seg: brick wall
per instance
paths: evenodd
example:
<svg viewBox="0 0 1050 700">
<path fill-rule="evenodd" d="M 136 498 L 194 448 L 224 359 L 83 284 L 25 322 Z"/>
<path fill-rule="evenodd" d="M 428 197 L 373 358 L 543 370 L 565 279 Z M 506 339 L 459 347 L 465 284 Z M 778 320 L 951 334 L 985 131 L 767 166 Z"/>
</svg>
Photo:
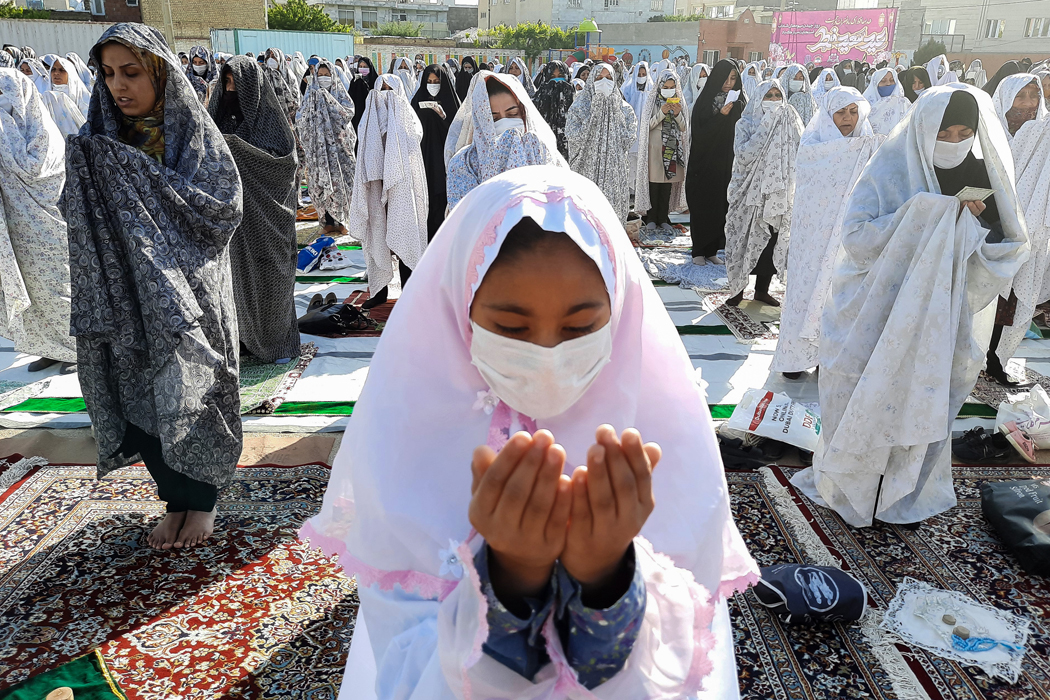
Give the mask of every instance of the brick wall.
<svg viewBox="0 0 1050 700">
<path fill-rule="evenodd" d="M 140 6 L 128 6 L 127 0 L 104 0 L 105 15 L 91 15 L 92 21 L 98 21 L 111 23 L 128 22 L 142 22 L 142 15 Z M 90 0 L 84 3 L 87 6 Z"/>
<path fill-rule="evenodd" d="M 210 30 L 214 27 L 234 27 L 250 29 L 263 29 L 267 26 L 264 0 L 140 0 L 142 7 L 142 21 L 161 30 L 170 44 L 179 47 L 198 44 L 210 47 Z M 167 6 L 171 7 L 171 19 L 170 24 L 167 15 Z"/>
</svg>

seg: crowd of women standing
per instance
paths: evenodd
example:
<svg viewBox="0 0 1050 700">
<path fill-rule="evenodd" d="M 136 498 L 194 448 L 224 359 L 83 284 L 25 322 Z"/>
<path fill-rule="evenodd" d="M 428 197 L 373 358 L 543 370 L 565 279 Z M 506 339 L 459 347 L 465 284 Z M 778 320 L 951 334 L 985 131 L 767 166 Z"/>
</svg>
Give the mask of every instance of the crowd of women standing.
<svg viewBox="0 0 1050 700">
<path fill-rule="evenodd" d="M 0 329 L 38 370 L 57 362 L 78 376 L 95 432 L 100 476 L 142 459 L 168 512 L 147 539 L 158 550 L 189 548 L 212 536 L 219 490 L 231 482 L 241 449 L 238 371 L 241 355 L 286 364 L 301 347 L 294 300 L 297 211 L 304 181 L 325 233 L 362 242 L 370 296 L 355 315 L 384 302 L 396 275 L 407 295 L 385 335 L 349 439 L 366 463 L 353 486 L 338 467 L 321 513 L 303 535 L 342 554 L 352 542 L 365 612 L 354 640 L 372 638 L 381 676 L 416 688 L 532 688 L 532 679 L 560 690 L 610 684 L 610 697 L 633 697 L 655 688 L 720 688 L 733 698 L 735 682 L 726 598 L 757 575 L 720 492 L 688 465 L 701 453 L 717 466 L 712 436 L 695 428 L 707 415 L 671 325 L 633 263 L 623 225 L 641 217 L 646 238 L 675 238 L 670 214 L 689 212 L 693 265 L 725 265 L 731 306 L 741 303 L 754 275 L 754 300 L 784 307 L 774 369 L 793 379 L 819 365 L 824 439 L 811 469 L 796 475 L 799 488 L 858 527 L 880 520 L 911 526 L 954 505 L 947 441 L 952 419 L 985 364 L 993 380 L 1011 383 L 1004 367 L 1024 336 L 1036 305 L 1050 298 L 1050 119 L 1050 73 L 1011 61 L 989 79 L 977 60 L 964 70 L 942 57 L 908 70 L 845 61 L 832 68 L 731 61 L 689 67 L 680 61 L 547 63 L 534 73 L 521 59 L 487 65 L 469 57 L 428 66 L 399 56 L 380 72 L 369 57 L 308 57 L 271 48 L 259 56 L 213 53 L 200 46 L 176 57 L 155 28 L 118 23 L 105 31 L 86 62 L 6 45 L 0 53 L 0 286 L 5 310 Z M 518 461 L 542 472 L 544 522 L 560 519 L 562 544 L 534 567 L 535 548 L 500 521 L 500 482 Z M 455 445 L 471 443 L 482 412 L 500 452 L 475 450 L 470 521 L 489 543 L 473 553 L 452 539 L 434 562 L 419 554 L 467 517 L 462 492 L 426 507 L 431 490 L 461 481 L 458 458 L 418 439 L 419 430 Z M 592 422 L 620 405 L 625 423 L 663 435 L 664 449 Z M 499 314 L 556 319 L 558 341 L 542 341 L 533 327 L 505 328 Z M 603 474 L 637 495 L 609 511 L 594 500 Z M 409 601 L 368 581 L 407 574 L 423 596 Z M 536 421 L 557 428 L 570 450 L 588 469 L 562 476 L 566 453 Z M 429 326 L 448 353 L 421 353 L 411 323 Z M 673 654 L 681 679 L 647 660 L 627 663 L 635 644 L 650 656 Z M 358 521 L 342 513 L 362 485 L 373 492 Z M 478 620 L 478 592 L 443 577 L 470 568 L 488 620 Z M 654 465 L 663 459 L 675 487 L 649 485 Z M 597 527 L 588 535 L 575 525 L 581 497 Z M 536 641 L 545 615 L 550 615 L 561 643 Z M 551 649 L 564 654 L 556 675 L 538 673 Z M 652 493 L 658 489 L 674 507 L 653 510 Z M 561 382 L 510 381 L 548 372 Z M 405 434 L 377 440 L 402 423 Z M 470 353 L 451 351 L 466 336 Z"/>
</svg>

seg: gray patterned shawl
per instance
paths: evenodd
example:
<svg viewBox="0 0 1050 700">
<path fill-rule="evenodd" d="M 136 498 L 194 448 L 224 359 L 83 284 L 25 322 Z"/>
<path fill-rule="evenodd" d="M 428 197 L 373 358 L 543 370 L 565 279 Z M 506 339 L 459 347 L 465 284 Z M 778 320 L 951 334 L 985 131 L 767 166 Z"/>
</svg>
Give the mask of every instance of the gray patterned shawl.
<svg viewBox="0 0 1050 700">
<path fill-rule="evenodd" d="M 355 113 L 354 104 L 328 62 L 322 59 L 317 67 L 327 67 L 333 74 L 333 85 L 328 89 L 320 88 L 315 80 L 306 91 L 297 118 L 297 125 L 305 154 L 310 196 L 322 223 L 327 212 L 337 222 L 348 224 L 350 215 L 349 211 L 356 165 L 355 153 L 357 137 L 351 121 Z"/>
<path fill-rule="evenodd" d="M 137 460 L 137 456 L 118 456 L 128 421 L 160 439 L 166 464 L 179 473 L 222 487 L 231 481 L 242 447 L 238 379 L 238 337 L 227 246 L 243 215 L 240 179 L 225 140 L 197 98 L 179 63 L 157 30 L 140 24 L 116 24 L 105 31 L 91 52 L 97 66 L 101 46 L 113 39 L 162 58 L 167 71 L 164 123 L 165 149 L 163 165 L 140 151 L 117 140 L 122 118 L 103 79 L 96 82 L 84 129 L 67 139 L 67 182 L 61 205 L 68 224 L 72 293 L 71 328 L 77 342 L 79 377 L 98 446 L 99 477 Z"/>
<path fill-rule="evenodd" d="M 230 260 L 241 343 L 255 356 L 266 362 L 298 356 L 300 343 L 294 299 L 296 243 L 295 220 L 297 198 L 295 177 L 298 165 L 295 150 L 295 140 L 265 69 L 246 56 L 236 56 L 227 63 L 211 96 L 208 111 L 225 137 L 240 175 L 245 205 L 243 218 L 230 242 Z M 225 77 L 228 71 L 233 76 L 240 113 L 236 119 L 226 104 Z"/>
</svg>

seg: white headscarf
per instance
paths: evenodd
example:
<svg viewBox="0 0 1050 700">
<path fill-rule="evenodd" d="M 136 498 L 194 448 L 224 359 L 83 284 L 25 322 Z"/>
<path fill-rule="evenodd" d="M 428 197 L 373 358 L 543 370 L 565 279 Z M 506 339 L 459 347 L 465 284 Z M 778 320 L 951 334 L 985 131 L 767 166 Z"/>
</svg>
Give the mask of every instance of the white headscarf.
<svg viewBox="0 0 1050 700">
<path fill-rule="evenodd" d="M 292 87 L 293 89 L 297 90 L 299 84 L 307 73 L 309 67 L 302 53 L 296 50 L 291 61 L 291 67 L 294 73 L 296 80 Z"/>
<path fill-rule="evenodd" d="M 942 54 L 930 60 L 925 66 L 930 78 L 932 86 L 939 86 L 948 84 L 958 82 L 958 77 L 954 71 L 950 71 L 948 59 Z M 938 77 L 938 75 L 943 69 L 943 74 Z"/>
<path fill-rule="evenodd" d="M 638 126 L 637 161 L 635 187 L 635 210 L 640 214 L 647 212 L 652 205 L 649 194 L 649 156 L 648 141 L 650 120 L 657 110 L 661 108 L 665 101 L 661 94 L 661 87 L 669 79 L 674 81 L 676 96 L 684 105 L 684 97 L 680 80 L 677 71 L 673 68 L 665 68 L 658 76 L 656 87 L 649 91 L 645 104 L 638 118 Z M 680 211 L 687 208 L 684 177 L 680 182 L 671 183 L 671 192 L 669 202 L 669 211 Z M 682 169 L 687 168 L 690 149 L 691 120 L 689 113 L 683 109 L 682 114 L 685 118 L 686 128 L 680 132 L 679 141 L 683 160 Z"/>
<path fill-rule="evenodd" d="M 980 59 L 974 59 L 967 68 L 964 74 L 964 79 L 973 79 L 976 87 L 981 88 L 987 83 L 987 74 Z"/>
<path fill-rule="evenodd" d="M 67 86 L 56 86 L 49 76 L 50 90 L 56 92 L 63 92 L 67 94 L 82 114 L 86 116 L 91 94 L 89 88 L 83 84 L 79 76 L 79 72 L 73 62 L 68 59 L 55 56 L 54 63 L 60 64 L 67 74 Z"/>
<path fill-rule="evenodd" d="M 755 94 L 760 83 L 764 82 L 762 76 L 762 70 L 757 63 L 748 63 L 741 73 L 742 86 L 746 97 L 750 101 L 755 99 Z M 755 69 L 755 76 L 748 75 L 751 69 Z"/>
<path fill-rule="evenodd" d="M 874 132 L 868 120 L 871 109 L 870 104 L 854 87 L 839 86 L 829 91 L 824 95 L 817 116 L 806 126 L 800 141 L 800 145 L 810 145 L 818 143 L 825 143 L 845 137 L 834 123 L 833 114 L 851 104 L 856 104 L 858 108 L 858 120 L 854 130 L 848 137 L 872 136 Z"/>
<path fill-rule="evenodd" d="M 502 68 L 500 72 L 510 75 L 510 68 L 516 64 L 520 71 L 520 76 L 517 76 L 530 98 L 535 95 L 536 88 L 531 75 L 522 59 L 518 57 L 514 57 L 508 64 Z"/>
<path fill-rule="evenodd" d="M 813 96 L 818 102 L 827 91 L 833 87 L 837 87 L 842 84 L 834 68 L 824 68 L 813 83 Z M 827 83 L 827 76 L 831 76 L 833 79 L 831 83 Z"/>
<path fill-rule="evenodd" d="M 22 65 L 29 65 L 33 76 L 28 76 L 34 84 L 38 92 L 42 94 L 50 89 L 50 79 L 39 60 L 34 58 L 24 58 L 18 62 L 17 69 L 21 72 Z"/>
<path fill-rule="evenodd" d="M 871 112 L 869 120 L 875 133 L 886 135 L 896 126 L 911 109 L 912 104 L 905 95 L 896 70 L 889 68 L 875 70 L 864 94 L 865 99 L 871 104 Z M 879 92 L 879 84 L 886 75 L 892 76 L 894 83 L 894 91 L 888 96 L 882 97 Z"/>
<path fill-rule="evenodd" d="M 68 52 L 65 57 L 75 65 L 82 82 L 89 90 L 89 92 L 93 89 L 94 83 L 94 78 L 88 66 L 78 54 L 74 52 Z"/>
<path fill-rule="evenodd" d="M 366 258 L 370 293 L 374 295 L 386 287 L 393 278 L 391 252 L 414 271 L 427 245 L 428 200 L 426 178 L 421 151 L 422 127 L 401 86 L 394 87 L 391 81 L 401 82 L 397 76 L 386 74 L 378 79 L 375 88 L 368 93 L 364 114 L 358 126 L 358 151 L 348 225 L 350 235 L 361 242 Z M 391 84 L 392 90 L 382 90 L 382 83 Z"/>
<path fill-rule="evenodd" d="M 393 69 L 392 73 L 398 76 L 409 100 L 410 100 L 417 87 L 417 81 L 415 71 L 411 61 L 405 57 L 400 57 L 393 60 Z"/>
<path fill-rule="evenodd" d="M 567 453 L 567 465 L 583 464 L 597 425 L 609 423 L 618 431 L 631 426 L 664 449 L 652 481 L 657 506 L 640 532 L 656 551 L 671 559 L 662 568 L 669 577 L 644 575 L 649 594 L 645 625 L 632 652 L 632 664 L 617 676 L 632 682 L 611 684 L 601 696 L 613 700 L 643 697 L 686 697 L 696 693 L 681 683 L 685 676 L 708 677 L 705 647 L 688 640 L 702 634 L 709 616 L 698 616 L 706 596 L 691 584 L 682 585 L 678 566 L 719 599 L 757 578 L 757 570 L 732 519 L 727 487 L 708 409 L 682 342 L 612 209 L 592 182 L 566 169 L 538 166 L 507 171 L 477 188 L 449 215 L 406 289 L 384 331 L 331 474 L 320 513 L 307 522 L 299 535 L 329 553 L 340 553 L 340 562 L 363 590 L 389 591 L 426 618 L 405 637 L 419 639 L 419 652 L 441 656 L 441 664 L 419 660 L 407 681 L 400 687 L 421 697 L 464 697 L 460 683 L 472 682 L 477 697 L 584 697 L 569 678 L 539 677 L 527 692 L 483 685 L 478 676 L 495 663 L 479 652 L 486 633 L 484 596 L 479 596 L 470 547 L 478 549 L 480 538 L 464 543 L 472 529 L 467 514 L 471 493 L 470 456 L 477 445 L 502 446 L 502 431 L 548 429 Z M 471 362 L 470 303 L 510 230 L 526 216 L 549 231 L 563 231 L 598 265 L 611 300 L 612 359 L 573 407 L 558 417 L 535 422 L 500 403 Z M 676 624 L 667 616 L 668 602 L 691 590 L 697 593 L 694 609 Z M 373 640 L 401 633 L 380 610 L 367 621 L 393 626 L 370 630 Z M 452 553 L 463 567 L 461 579 L 446 566 Z M 656 670 L 653 653 L 658 645 L 668 666 Z M 358 681 L 357 669 L 348 667 L 346 679 Z"/>
<path fill-rule="evenodd" d="M 1006 133 L 1008 140 L 1012 141 L 1013 137 L 1009 131 L 1006 113 L 1013 107 L 1013 103 L 1018 93 L 1028 85 L 1034 83 L 1039 95 L 1036 120 L 1046 119 L 1048 113 L 1043 94 L 1040 77 L 1029 73 L 1018 73 L 1004 77 L 996 88 L 993 99 L 995 110 Z"/>
<path fill-rule="evenodd" d="M 804 125 L 808 125 L 817 111 L 817 103 L 813 93 L 813 88 L 808 78 L 808 74 L 804 66 L 796 63 L 788 66 L 778 80 L 782 91 L 790 105 L 794 107 Z M 801 81 L 801 87 L 798 91 L 791 88 L 791 83 L 793 79 Z"/>
<path fill-rule="evenodd" d="M 709 78 L 712 69 L 704 63 L 697 63 L 688 71 L 688 78 L 683 91 L 685 95 L 690 115 L 693 107 L 702 90 L 699 85 L 699 81 L 701 77 L 701 72 L 706 72 Z"/>
<path fill-rule="evenodd" d="M 624 82 L 620 89 L 625 98 L 635 111 L 636 116 L 640 116 L 642 110 L 645 104 L 647 93 L 653 89 L 654 83 L 649 66 L 646 62 L 642 61 L 633 66 L 628 77 Z M 643 67 L 646 69 L 646 75 L 642 85 L 638 86 L 638 70 Z"/>
</svg>

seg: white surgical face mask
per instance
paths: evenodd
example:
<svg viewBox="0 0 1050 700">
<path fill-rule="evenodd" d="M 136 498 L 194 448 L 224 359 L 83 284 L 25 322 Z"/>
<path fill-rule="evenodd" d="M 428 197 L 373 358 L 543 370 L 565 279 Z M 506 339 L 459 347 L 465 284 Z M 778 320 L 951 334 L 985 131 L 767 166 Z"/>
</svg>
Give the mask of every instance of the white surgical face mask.
<svg viewBox="0 0 1050 700">
<path fill-rule="evenodd" d="M 702 92 L 707 83 L 708 79 L 707 77 L 702 77 L 698 79 L 698 89 Z"/>
<path fill-rule="evenodd" d="M 523 133 L 525 130 L 525 126 L 523 120 L 519 118 L 504 118 L 494 122 L 494 126 L 497 137 L 498 136 L 509 130 L 514 129 Z"/>
<path fill-rule="evenodd" d="M 641 86 L 645 84 L 646 82 L 646 76 L 639 76 L 636 81 L 637 85 Z"/>
<path fill-rule="evenodd" d="M 915 89 L 914 92 L 918 95 L 925 91 L 926 90 L 925 86 L 924 88 Z"/>
<path fill-rule="evenodd" d="M 761 105 L 764 112 L 772 112 L 781 104 L 782 100 L 763 100 Z"/>
<path fill-rule="evenodd" d="M 675 97 L 677 91 L 673 88 L 661 88 L 661 96 L 667 99 Z"/>
<path fill-rule="evenodd" d="M 957 167 L 963 162 L 972 149 L 974 143 L 975 137 L 971 137 L 960 142 L 956 143 L 937 140 L 935 144 L 933 155 L 933 164 L 937 167 L 943 169 L 949 169 Z"/>
<path fill-rule="evenodd" d="M 613 82 L 609 79 L 596 80 L 594 86 L 596 92 L 603 95 L 610 95 L 613 90 Z"/>
<path fill-rule="evenodd" d="M 516 411 L 534 419 L 545 419 L 560 415 L 572 407 L 584 394 L 610 359 L 612 348 L 611 323 L 588 335 L 563 342 L 551 349 L 524 341 L 505 337 L 484 329 L 472 322 L 473 334 L 471 345 L 472 362 L 498 398 Z"/>
<path fill-rule="evenodd" d="M 208 68 L 206 65 L 198 65 L 194 64 L 193 67 L 193 71 L 196 75 L 201 76 L 206 75 Z"/>
<path fill-rule="evenodd" d="M 273 69 L 278 69 L 279 65 L 277 60 L 273 58 L 269 58 L 266 62 L 269 67 Z"/>
<path fill-rule="evenodd" d="M 427 90 L 431 96 L 437 96 L 440 91 L 440 84 L 427 83 Z"/>
<path fill-rule="evenodd" d="M 795 79 L 789 81 L 789 89 L 793 92 L 801 92 L 804 88 L 805 84 L 803 80 L 793 80 Z"/>
<path fill-rule="evenodd" d="M 316 80 L 318 86 L 325 89 L 329 88 L 333 84 L 333 80 L 332 76 L 318 76 Z"/>
<path fill-rule="evenodd" d="M 53 84 L 52 87 L 52 91 L 56 92 L 60 92 L 64 93 L 69 94 L 69 88 L 68 84 L 57 85 Z"/>
<path fill-rule="evenodd" d="M 358 74 L 362 76 L 366 76 L 370 73 L 370 69 L 366 66 L 362 67 L 358 67 Z"/>
</svg>

